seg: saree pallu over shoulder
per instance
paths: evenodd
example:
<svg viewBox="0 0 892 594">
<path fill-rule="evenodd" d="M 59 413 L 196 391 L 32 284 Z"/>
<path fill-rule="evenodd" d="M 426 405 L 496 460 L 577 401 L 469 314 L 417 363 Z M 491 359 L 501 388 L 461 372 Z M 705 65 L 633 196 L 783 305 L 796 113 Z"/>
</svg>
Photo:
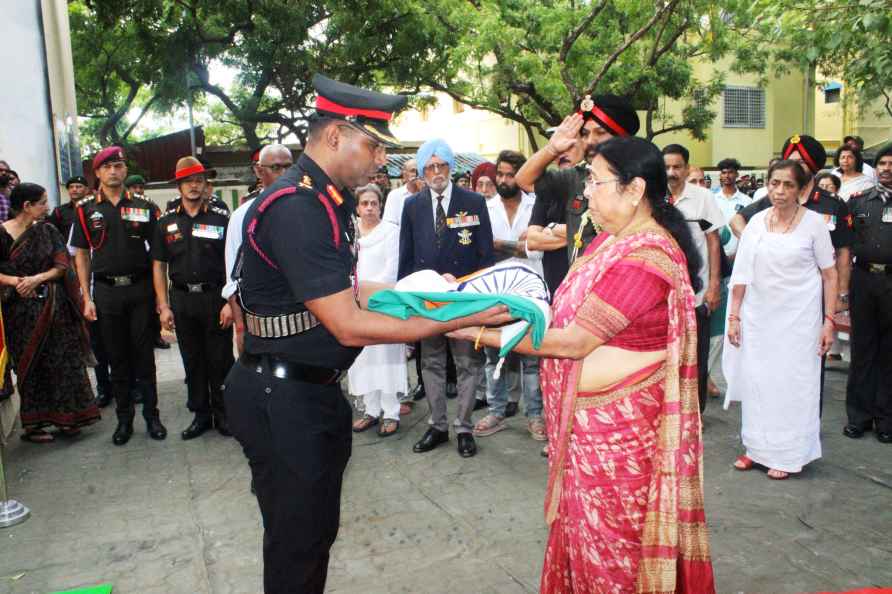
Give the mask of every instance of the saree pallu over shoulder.
<svg viewBox="0 0 892 594">
<path fill-rule="evenodd" d="M 636 593 L 711 593 L 715 591 L 703 503 L 701 426 L 697 394 L 696 325 L 693 294 L 683 253 L 668 233 L 649 229 L 614 241 L 602 235 L 576 262 L 554 297 L 554 328 L 564 328 L 576 320 L 584 326 L 608 328 L 622 324 L 621 312 L 609 307 L 599 310 L 586 299 L 608 271 L 619 262 L 642 267 L 668 282 L 668 329 L 665 362 L 640 371 L 620 383 L 594 394 L 577 392 L 583 361 L 547 359 L 542 362 L 542 381 L 551 449 L 549 460 L 550 472 L 544 512 L 552 531 L 561 530 L 554 521 L 574 505 L 562 490 L 567 470 L 571 467 L 569 448 L 578 419 L 592 418 L 609 424 L 615 421 L 610 415 L 638 417 L 643 427 L 652 427 L 655 454 L 645 461 L 626 460 L 636 469 L 639 464 L 650 468 L 642 519 L 621 518 L 640 528 L 640 559 L 635 580 Z M 598 473 L 601 457 L 585 461 L 589 474 Z M 577 592 L 572 586 L 568 589 L 556 588 L 553 592 Z M 577 463 L 580 454 L 577 447 L 573 454 Z M 575 513 L 597 514 L 592 509 Z M 598 584 L 597 591 L 611 591 Z"/>
</svg>

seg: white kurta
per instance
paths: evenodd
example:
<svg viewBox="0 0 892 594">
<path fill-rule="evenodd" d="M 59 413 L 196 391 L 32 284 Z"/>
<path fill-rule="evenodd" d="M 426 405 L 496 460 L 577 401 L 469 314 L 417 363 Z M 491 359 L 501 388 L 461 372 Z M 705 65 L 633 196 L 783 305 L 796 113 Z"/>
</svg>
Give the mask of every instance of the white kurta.
<svg viewBox="0 0 892 594">
<path fill-rule="evenodd" d="M 820 270 L 834 266 L 834 252 L 827 226 L 820 215 L 807 210 L 798 226 L 790 234 L 768 233 L 766 226 L 770 208 L 755 215 L 745 229 L 738 248 L 729 290 L 740 283 L 747 287 L 740 311 L 741 325 L 741 345 L 738 349 L 729 343 L 726 335 L 722 363 L 728 386 L 724 408 L 733 400 L 742 401 L 742 440 L 749 458 L 769 468 L 789 472 L 799 472 L 804 465 L 821 456 L 819 406 L 821 363 L 818 351 L 823 321 L 822 304 L 823 288 Z"/>
<path fill-rule="evenodd" d="M 406 346 L 402 344 L 386 344 L 365 347 L 350 368 L 348 375 L 350 393 L 360 395 L 379 390 L 385 394 L 408 393 L 406 358 Z M 358 280 L 393 284 L 397 279 L 399 243 L 399 227 L 383 220 L 369 235 L 359 238 L 359 258 L 357 268 Z"/>
</svg>

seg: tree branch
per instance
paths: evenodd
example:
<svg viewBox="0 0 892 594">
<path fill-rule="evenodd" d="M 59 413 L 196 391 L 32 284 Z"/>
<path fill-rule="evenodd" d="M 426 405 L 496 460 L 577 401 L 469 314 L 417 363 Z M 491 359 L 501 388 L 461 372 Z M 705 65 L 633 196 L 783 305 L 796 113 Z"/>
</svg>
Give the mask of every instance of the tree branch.
<svg viewBox="0 0 892 594">
<path fill-rule="evenodd" d="M 566 88 L 575 102 L 579 99 L 578 89 L 569 74 L 567 63 L 567 57 L 572 48 L 580 36 L 606 7 L 608 0 L 601 0 L 600 4 L 593 5 L 591 10 L 587 16 L 572 30 L 568 34 L 564 39 L 559 54 L 560 74 Z"/>
<path fill-rule="evenodd" d="M 599 83 L 620 56 L 624 52 L 639 39 L 647 33 L 665 13 L 670 12 L 674 9 L 679 0 L 669 0 L 655 14 L 650 20 L 637 31 L 609 56 L 598 73 L 587 86 L 586 90 L 584 94 L 592 94 Z"/>
<path fill-rule="evenodd" d="M 122 138 L 126 142 L 127 139 L 141 120 L 149 110 L 154 103 L 160 98 L 160 94 L 156 93 L 144 106 L 141 112 L 137 118 L 132 123 L 123 134 Z"/>
</svg>

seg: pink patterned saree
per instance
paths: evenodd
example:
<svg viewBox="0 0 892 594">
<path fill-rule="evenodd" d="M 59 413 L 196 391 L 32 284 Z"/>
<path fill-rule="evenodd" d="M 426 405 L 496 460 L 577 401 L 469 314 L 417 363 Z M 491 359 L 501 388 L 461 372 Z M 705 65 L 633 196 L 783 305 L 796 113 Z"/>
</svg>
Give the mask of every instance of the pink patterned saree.
<svg viewBox="0 0 892 594">
<path fill-rule="evenodd" d="M 639 371 L 608 388 L 592 394 L 577 391 L 582 365 L 582 360 L 544 359 L 541 366 L 541 379 L 550 446 L 548 488 L 544 507 L 550 530 L 541 583 L 541 594 L 638 593 L 714 594 L 715 590 L 703 504 L 701 429 L 697 395 L 696 330 L 693 295 L 683 253 L 666 231 L 646 230 L 615 241 L 603 233 L 574 264 L 554 298 L 552 327 L 562 328 L 575 323 L 611 343 L 625 332 L 638 332 L 637 340 L 665 342 L 666 361 Z M 662 317 L 655 318 L 653 312 L 662 307 Z M 654 318 L 669 321 L 656 326 Z M 642 326 L 651 336 L 640 336 Z M 649 301 L 648 312 L 641 309 Z"/>
</svg>

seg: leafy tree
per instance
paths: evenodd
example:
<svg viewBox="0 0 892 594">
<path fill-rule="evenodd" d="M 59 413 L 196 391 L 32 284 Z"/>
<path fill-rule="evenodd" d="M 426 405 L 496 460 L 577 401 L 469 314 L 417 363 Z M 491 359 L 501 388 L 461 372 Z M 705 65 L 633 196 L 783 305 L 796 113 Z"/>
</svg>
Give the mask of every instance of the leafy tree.
<svg viewBox="0 0 892 594">
<path fill-rule="evenodd" d="M 888 0 L 759 0 L 750 6 L 751 21 L 758 32 L 759 37 L 752 56 L 755 62 L 761 62 L 763 70 L 771 66 L 781 70 L 792 65 L 808 69 L 819 68 L 824 74 L 844 80 L 862 107 L 881 98 L 886 113 L 892 118 L 892 2 Z"/>
<path fill-rule="evenodd" d="M 425 83 L 468 105 L 493 112 L 521 124 L 535 147 L 537 134 L 543 134 L 548 127 L 557 125 L 586 94 L 609 93 L 629 96 L 637 108 L 647 112 L 643 128 L 648 139 L 669 131 L 688 130 L 693 137 L 702 139 L 715 114 L 705 106 L 721 92 L 722 80 L 720 74 L 703 81 L 694 76 L 694 61 L 718 61 L 746 40 L 719 18 L 723 1 L 673 0 L 649 3 L 638 0 L 449 0 L 430 9 L 432 18 L 453 35 L 457 42 L 446 50 L 446 65 Z M 686 106 L 678 118 L 664 109 L 668 99 L 683 101 Z"/>
</svg>

